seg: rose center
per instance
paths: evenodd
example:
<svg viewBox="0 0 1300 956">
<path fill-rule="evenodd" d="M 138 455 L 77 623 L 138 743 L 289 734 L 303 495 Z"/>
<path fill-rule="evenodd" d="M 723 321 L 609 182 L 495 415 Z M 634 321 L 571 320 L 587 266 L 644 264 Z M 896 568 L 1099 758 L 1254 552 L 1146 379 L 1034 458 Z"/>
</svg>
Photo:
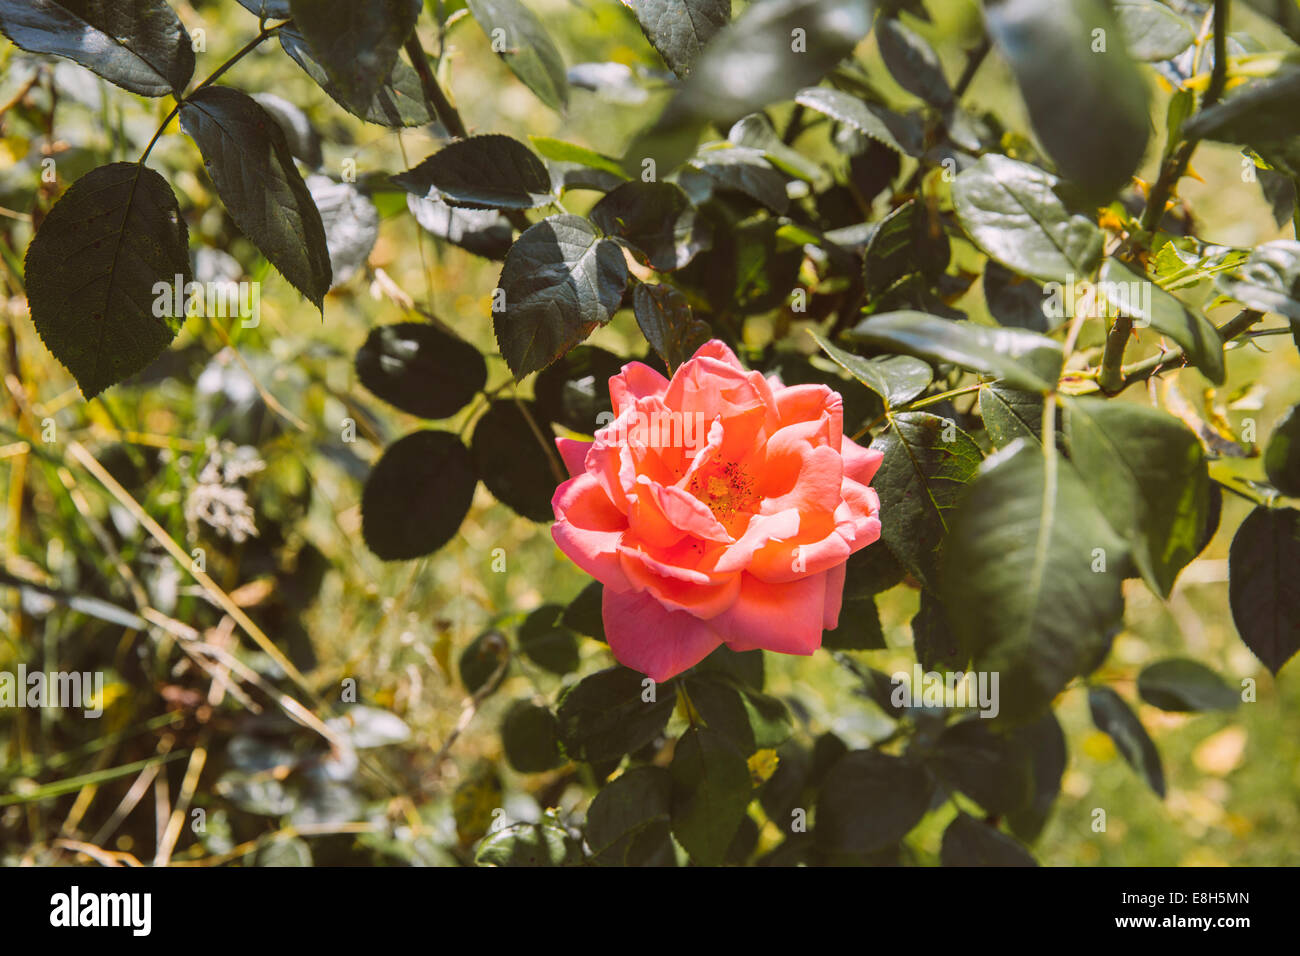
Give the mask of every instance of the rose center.
<svg viewBox="0 0 1300 956">
<path fill-rule="evenodd" d="M 734 462 L 721 462 L 709 465 L 694 474 L 688 484 L 688 491 L 704 503 L 724 525 L 739 513 L 752 512 L 758 503 L 753 480 L 742 466 Z"/>
</svg>

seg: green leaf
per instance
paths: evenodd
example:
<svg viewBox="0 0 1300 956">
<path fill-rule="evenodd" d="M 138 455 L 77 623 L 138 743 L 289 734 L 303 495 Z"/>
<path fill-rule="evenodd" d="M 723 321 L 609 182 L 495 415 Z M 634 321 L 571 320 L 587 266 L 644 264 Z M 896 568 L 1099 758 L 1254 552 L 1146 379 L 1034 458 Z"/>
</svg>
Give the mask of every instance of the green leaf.
<svg viewBox="0 0 1300 956">
<path fill-rule="evenodd" d="M 637 253 L 641 262 L 660 272 L 672 271 L 684 267 L 702 250 L 711 246 L 711 232 L 706 221 L 699 218 L 687 195 L 674 183 L 637 181 L 622 184 L 610 192 L 591 209 L 589 216 L 592 223 L 609 237 L 621 239 Z"/>
<path fill-rule="evenodd" d="M 685 690 L 693 707 L 706 727 L 724 737 L 737 747 L 742 755 L 749 757 L 757 748 L 754 731 L 750 724 L 748 712 L 740 692 L 736 687 L 705 672 L 702 676 L 690 676 L 684 681 Z"/>
<path fill-rule="evenodd" d="M 1018 275 L 991 258 L 986 261 L 983 277 L 982 287 L 986 304 L 990 313 L 999 325 L 1021 328 L 1036 332 L 1047 332 L 1056 322 L 1047 316 L 1045 308 L 1047 301 L 1045 289 L 1036 282 Z"/>
<path fill-rule="evenodd" d="M 171 94 L 181 96 L 193 73 L 196 60 L 190 36 L 172 8 L 163 0 L 0 0 L 0 31 L 23 50 L 69 58 L 128 91 L 153 98 Z"/>
<path fill-rule="evenodd" d="M 686 78 L 707 43 L 731 20 L 731 0 L 623 0 L 633 11 L 642 31 L 672 71 L 680 78 Z"/>
<path fill-rule="evenodd" d="M 560 619 L 563 625 L 578 633 L 606 643 L 603 622 L 603 585 L 598 581 L 592 581 L 570 602 Z"/>
<path fill-rule="evenodd" d="M 785 213 L 789 204 L 785 177 L 770 164 L 762 151 L 745 147 L 726 146 L 702 150 L 678 175 L 677 182 L 694 204 L 701 205 L 707 202 L 718 192 L 743 195 L 779 214 Z"/>
<path fill-rule="evenodd" d="M 362 535 L 369 549 L 384 561 L 407 560 L 434 553 L 455 536 L 470 507 L 477 482 L 469 452 L 456 436 L 447 432 L 427 430 L 411 433 L 388 447 L 367 478 L 362 497 Z"/>
<path fill-rule="evenodd" d="M 611 397 L 609 391 L 609 380 L 620 373 L 627 360 L 606 350 L 593 346 L 581 345 L 572 349 L 541 372 L 534 382 L 534 394 L 539 412 L 547 419 L 579 434 L 592 435 L 604 424 L 613 421 Z"/>
<path fill-rule="evenodd" d="M 1193 660 L 1181 658 L 1171 658 L 1148 665 L 1138 674 L 1137 687 L 1139 695 L 1146 702 L 1163 710 L 1175 712 L 1193 712 L 1213 710 L 1233 711 L 1240 701 L 1238 694 L 1214 671 Z"/>
<path fill-rule="evenodd" d="M 983 385 L 979 392 L 979 410 L 990 441 L 997 450 L 1005 448 L 1018 439 L 1024 438 L 1040 443 L 1043 407 L 1043 397 L 1036 393 L 1007 388 L 997 383 Z"/>
<path fill-rule="evenodd" d="M 1072 398 L 1066 402 L 1065 434 L 1073 461 L 1098 506 L 1116 532 L 1127 539 L 1137 568 L 1156 593 L 1167 598 L 1178 573 L 1201 551 L 1201 537 L 1209 514 L 1209 477 L 1201 443 L 1179 420 L 1161 410 L 1128 403 L 1092 398 Z"/>
<path fill-rule="evenodd" d="M 1089 707 L 1094 724 L 1111 738 L 1126 761 L 1141 774 L 1156 794 L 1163 798 L 1166 792 L 1164 775 L 1158 751 L 1138 718 L 1120 696 L 1107 686 L 1094 686 L 1089 689 Z"/>
<path fill-rule="evenodd" d="M 822 166 L 786 144 L 764 113 L 752 113 L 736 122 L 728 132 L 727 140 L 735 146 L 760 150 L 769 163 L 789 175 L 811 183 L 816 188 L 824 188 L 830 184 L 830 176 Z"/>
<path fill-rule="evenodd" d="M 334 89 L 355 110 L 367 110 L 392 73 L 400 52 L 411 33 L 422 8 L 421 0 L 288 0 L 295 27 L 305 40 L 316 62 L 320 64 Z"/>
<path fill-rule="evenodd" d="M 1115 15 L 1127 48 L 1131 55 L 1141 61 L 1159 61 L 1175 57 L 1195 41 L 1195 32 L 1181 16 L 1157 0 L 1114 0 Z"/>
<path fill-rule="evenodd" d="M 617 759 L 650 743 L 662 732 L 674 708 L 676 697 L 669 686 L 658 686 L 640 674 L 625 667 L 614 667 L 589 676 L 567 690 L 561 699 L 557 714 L 561 738 L 566 754 L 573 759 L 593 763 Z"/>
<path fill-rule="evenodd" d="M 918 661 L 924 670 L 933 670 L 945 668 L 964 669 L 969 658 L 969 652 L 963 647 L 951 625 L 948 610 L 934 593 L 928 590 L 922 590 L 918 610 L 910 624 L 913 635 L 914 650 Z"/>
<path fill-rule="evenodd" d="M 745 757 L 735 745 L 719 732 L 707 728 L 697 727 L 686 731 L 676 744 L 670 771 L 672 779 L 671 824 L 673 834 L 696 862 L 705 866 L 716 866 L 722 862 L 744 816 L 752 795 L 752 785 Z"/>
<path fill-rule="evenodd" d="M 475 863 L 482 866 L 518 866 L 545 867 L 579 865 L 584 861 L 581 846 L 558 821 L 550 810 L 539 823 L 520 823 L 492 832 L 482 840 L 475 855 Z"/>
<path fill-rule="evenodd" d="M 485 360 L 476 348 L 428 323 L 407 322 L 373 328 L 356 356 L 355 362 L 358 379 L 372 393 L 402 411 L 428 419 L 448 418 L 467 405 L 486 384 L 487 370 Z"/>
<path fill-rule="evenodd" d="M 323 300 L 333 281 L 329 252 L 321 216 L 297 169 L 280 126 L 248 96 L 232 88 L 212 86 L 197 91 L 183 102 L 180 113 L 181 128 L 197 143 L 218 193 L 237 226 L 291 284 L 323 312 Z"/>
<path fill-rule="evenodd" d="M 245 8 L 262 19 L 288 19 L 291 15 L 289 0 L 237 0 Z"/>
<path fill-rule="evenodd" d="M 954 96 L 943 72 L 938 55 L 926 40 L 907 27 L 899 19 L 882 19 L 877 22 L 875 35 L 883 60 L 893 77 L 904 89 L 940 110 L 947 110 L 953 106 Z"/>
<path fill-rule="evenodd" d="M 567 107 L 569 90 L 563 58 L 539 18 L 518 0 L 465 0 L 470 12 L 511 72 L 551 109 L 561 111 Z"/>
<path fill-rule="evenodd" d="M 540 442 L 553 441 L 553 435 L 545 425 L 545 419 L 531 402 L 522 403 L 542 433 L 538 437 L 521 407 L 512 400 L 496 400 L 476 423 L 471 446 L 474 471 L 497 499 L 520 515 L 533 521 L 548 522 L 554 520 L 551 500 L 558 483 L 550 458 Z"/>
<path fill-rule="evenodd" d="M 1057 194 L 1058 178 L 1034 166 L 992 153 L 961 172 L 952 185 L 952 197 L 957 217 L 972 240 L 994 259 L 1015 272 L 1043 280 L 1070 281 L 1088 276 L 1102 255 L 1103 236 L 1095 223 L 1083 216 L 1071 214 Z"/>
<path fill-rule="evenodd" d="M 909 356 L 889 356 L 872 359 L 867 359 L 838 348 L 814 329 L 809 332 L 822 349 L 834 362 L 883 399 L 889 409 L 905 404 L 924 392 L 933 380 L 933 371 L 928 363 Z"/>
<path fill-rule="evenodd" d="M 513 231 L 509 220 L 496 210 L 467 209 L 450 206 L 439 199 L 423 198 L 408 193 L 407 206 L 421 228 L 433 235 L 476 255 L 499 261 L 503 260 L 513 241 Z"/>
<path fill-rule="evenodd" d="M 1029 724 L 1016 730 L 1015 734 L 1029 755 L 1033 779 L 1033 795 L 1028 805 L 1007 815 L 1008 827 L 1023 840 L 1031 841 L 1037 838 L 1047 820 L 1060 789 L 1067 762 L 1066 742 L 1058 720 L 1049 708 L 1041 717 Z"/>
<path fill-rule="evenodd" d="M 1282 494 L 1300 498 L 1300 403 L 1285 413 L 1274 429 L 1267 446 L 1264 458 L 1265 470 L 1269 480 Z"/>
<path fill-rule="evenodd" d="M 1032 800 L 1034 785 L 1029 753 L 1017 737 L 990 729 L 990 720 L 975 715 L 944 728 L 927 759 L 928 766 L 945 785 L 967 795 L 989 813 L 1002 815 L 1025 807 Z"/>
<path fill-rule="evenodd" d="M 368 260 L 379 235 L 379 212 L 369 198 L 353 185 L 346 182 L 336 182 L 328 177 L 320 175 L 307 176 L 306 185 L 319 213 L 325 233 L 332 274 L 331 289 L 336 288 L 344 284 L 361 270 Z"/>
<path fill-rule="evenodd" d="M 924 146 L 915 126 L 904 117 L 874 103 L 869 103 L 843 91 L 822 87 L 810 87 L 798 91 L 794 99 L 798 104 L 823 114 L 903 155 L 918 156 L 924 152 Z"/>
<path fill-rule="evenodd" d="M 632 767 L 599 791 L 588 808 L 585 836 L 595 855 L 595 863 L 602 865 L 644 866 L 649 865 L 675 865 L 669 834 L 672 780 L 668 769 L 656 766 Z"/>
<path fill-rule="evenodd" d="M 1295 572 L 1300 566 L 1300 511 L 1293 509 L 1271 509 L 1261 506 L 1255 508 L 1240 525 L 1231 545 L 1229 555 L 1229 597 L 1233 620 L 1244 642 L 1272 673 L 1276 674 L 1300 648 L 1300 576 Z"/>
<path fill-rule="evenodd" d="M 530 135 L 529 139 L 538 153 L 545 158 L 558 162 L 576 164 L 592 169 L 607 173 L 622 180 L 627 180 L 627 175 L 617 160 L 583 146 L 550 137 Z"/>
<path fill-rule="evenodd" d="M 50 210 L 27 250 L 25 266 L 26 290 L 33 323 L 45 346 L 71 372 L 87 400 L 145 368 L 167 348 L 183 324 L 186 301 L 183 290 L 190 277 L 187 229 L 172 191 L 162 176 L 139 163 L 120 163 L 99 167 L 76 181 Z M 174 285 L 179 281 L 183 292 L 177 296 Z"/>
<path fill-rule="evenodd" d="M 828 650 L 879 650 L 887 647 L 876 604 L 872 596 L 851 596 L 846 593 L 843 599 L 837 628 L 824 631 L 821 646 Z M 876 549 L 887 552 L 886 548 Z"/>
<path fill-rule="evenodd" d="M 303 839 L 295 837 L 284 839 L 274 839 L 261 847 L 255 857 L 255 865 L 261 867 L 309 867 L 313 865 L 310 845 Z"/>
<path fill-rule="evenodd" d="M 931 585 L 937 583 L 940 548 L 948 532 L 949 518 L 967 483 L 976 476 L 982 457 L 974 440 L 951 421 L 923 412 L 904 412 L 891 416 L 891 427 L 870 445 L 885 455 L 872 482 L 880 497 L 881 537 L 905 568 L 921 581 Z"/>
<path fill-rule="evenodd" d="M 555 717 L 548 708 L 521 700 L 514 703 L 504 717 L 501 730 L 502 744 L 507 760 L 516 771 L 523 773 L 538 773 L 553 769 L 563 762 L 558 745 L 558 726 Z"/>
<path fill-rule="evenodd" d="M 633 310 L 638 325 L 647 341 L 663 359 L 669 369 L 674 369 L 686 361 L 712 337 L 712 330 L 706 322 L 694 318 L 689 304 L 684 295 L 669 285 L 637 283 L 633 295 Z"/>
<path fill-rule="evenodd" d="M 476 694 L 496 677 L 487 693 L 494 693 L 505 679 L 510 652 L 506 638 L 497 630 L 488 630 L 475 638 L 463 651 L 458 662 L 458 670 L 463 684 L 470 694 Z M 501 667 L 503 662 L 508 662 L 506 668 Z"/>
<path fill-rule="evenodd" d="M 931 220 L 924 206 L 912 199 L 888 214 L 874 230 L 865 250 L 864 267 L 864 283 L 867 296 L 875 300 L 906 277 L 917 275 L 927 286 L 932 286 L 946 270 L 950 256 L 949 240 L 938 223 Z"/>
<path fill-rule="evenodd" d="M 1197 114 L 1185 124 L 1184 134 L 1189 137 L 1248 145 L 1263 153 L 1271 153 L 1270 147 L 1283 147 L 1284 154 L 1289 154 L 1294 137 L 1300 134 L 1300 123 L 1296 116 L 1296 106 L 1300 101 L 1300 69 L 1286 68 L 1267 78 L 1242 86 L 1226 99 L 1212 107 Z"/>
<path fill-rule="evenodd" d="M 850 339 L 884 350 L 914 355 L 935 362 L 946 362 L 1005 381 L 1010 386 L 1044 394 L 1053 390 L 1061 372 L 1063 352 L 1059 343 L 1030 331 L 982 326 L 966 321 L 954 321 L 914 311 L 901 311 L 874 315 L 860 322 L 849 334 Z"/>
<path fill-rule="evenodd" d="M 1065 178 L 1077 183 L 1090 200 L 1099 204 L 1109 201 L 1129 180 L 1143 158 L 1149 134 L 1147 82 L 1119 40 L 1120 33 L 1105 0 L 990 0 L 984 5 L 988 33 L 1013 70 L 1038 138 Z"/>
<path fill-rule="evenodd" d="M 1248 307 L 1263 312 L 1274 312 L 1285 316 L 1291 320 L 1293 331 L 1300 328 L 1300 242 L 1293 240 L 1276 240 L 1256 247 L 1243 266 L 1232 272 L 1219 274 L 1215 281 L 1219 291 Z"/>
<path fill-rule="evenodd" d="M 545 604 L 529 614 L 519 629 L 518 637 L 521 651 L 531 660 L 546 670 L 559 675 L 570 673 L 577 668 L 579 656 L 576 635 L 560 620 L 566 608 L 556 604 Z"/>
<path fill-rule="evenodd" d="M 554 201 L 549 174 L 544 164 L 524 145 L 510 136 L 489 134 L 451 142 L 410 170 L 392 177 L 395 184 L 415 195 L 441 199 L 451 204 L 473 208 L 528 209 L 546 205 Z"/>
<path fill-rule="evenodd" d="M 846 754 L 833 765 L 823 779 L 816 806 L 815 837 L 818 846 L 824 850 L 851 853 L 869 853 L 895 844 L 919 822 L 929 808 L 934 785 L 923 767 L 906 759 L 871 750 L 858 750 Z"/>
<path fill-rule="evenodd" d="M 992 825 L 977 820 L 965 813 L 960 812 L 944 831 L 940 851 L 940 861 L 943 866 L 958 867 L 1033 867 L 1038 865 L 1033 856 L 1018 842 Z"/>
<path fill-rule="evenodd" d="M 734 22 L 720 30 L 698 61 L 681 91 L 677 108 L 697 117 L 732 120 L 790 96 L 797 90 L 814 83 L 849 54 L 871 28 L 871 4 L 865 0 L 761 0 L 748 7 Z M 804 50 L 792 40 L 801 36 Z"/>
<path fill-rule="evenodd" d="M 430 112 L 418 75 L 413 68 L 400 59 L 395 60 L 390 73 L 368 102 L 355 105 L 336 87 L 301 33 L 287 25 L 276 31 L 283 49 L 332 99 L 345 109 L 366 121 L 392 128 L 412 127 L 436 122 L 437 118 Z"/>
<path fill-rule="evenodd" d="M 1086 670 L 1109 645 L 1109 634 L 1120 623 L 1123 607 L 1121 584 L 1126 548 L 1093 503 L 1088 490 L 1069 463 L 1022 440 L 987 460 L 952 517 L 945 552 L 942 595 L 948 607 L 961 610 L 950 618 L 962 642 L 971 649 L 976 669 L 1000 672 L 1001 715 L 1010 722 L 1035 715 L 1073 678 Z M 1104 549 L 1107 571 L 1095 571 L 1095 550 Z"/>
<path fill-rule="evenodd" d="M 621 303 L 627 279 L 627 265 L 617 244 L 601 237 L 590 223 L 580 217 L 566 214 L 545 219 L 526 230 L 509 250 L 498 285 L 504 297 L 503 307 L 494 313 L 494 332 L 501 351 L 516 379 L 543 368 L 588 336 L 596 327 L 609 321 Z"/>
<path fill-rule="evenodd" d="M 1098 278 L 1102 293 L 1106 294 L 1107 284 L 1118 284 L 1121 290 L 1143 289 L 1140 295 L 1122 290 L 1106 296 L 1125 313 L 1136 319 L 1135 325 L 1139 327 L 1149 325 L 1165 335 L 1182 347 L 1194 365 L 1216 384 L 1222 384 L 1225 379 L 1223 343 L 1214 325 L 1198 310 L 1192 310 L 1148 278 L 1115 259 L 1107 259 L 1102 265 Z"/>
<path fill-rule="evenodd" d="M 320 135 L 305 112 L 292 103 L 272 93 L 253 93 L 252 97 L 277 123 L 284 133 L 292 155 L 312 169 L 318 169 L 323 165 L 322 144 Z"/>
</svg>

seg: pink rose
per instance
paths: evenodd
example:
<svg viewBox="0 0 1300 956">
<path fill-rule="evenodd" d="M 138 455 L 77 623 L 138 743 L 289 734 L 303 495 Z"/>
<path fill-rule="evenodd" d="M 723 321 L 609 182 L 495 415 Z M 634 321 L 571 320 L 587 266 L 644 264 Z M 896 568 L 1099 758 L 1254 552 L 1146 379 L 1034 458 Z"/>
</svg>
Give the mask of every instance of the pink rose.
<svg viewBox="0 0 1300 956">
<path fill-rule="evenodd" d="M 737 652 L 758 649 L 808 656 L 820 646 L 823 631 L 838 625 L 847 558 L 880 537 L 879 498 L 869 484 L 883 456 L 842 435 L 842 396 L 823 385 L 786 386 L 744 368 L 724 342 L 710 340 L 668 380 L 644 363 L 630 363 L 609 381 L 615 421 L 596 431 L 594 442 L 556 439 L 571 476 L 553 495 L 553 540 L 577 565 L 604 584 L 603 621 L 610 648 L 618 661 L 661 682 L 693 666 L 723 643 Z"/>
</svg>

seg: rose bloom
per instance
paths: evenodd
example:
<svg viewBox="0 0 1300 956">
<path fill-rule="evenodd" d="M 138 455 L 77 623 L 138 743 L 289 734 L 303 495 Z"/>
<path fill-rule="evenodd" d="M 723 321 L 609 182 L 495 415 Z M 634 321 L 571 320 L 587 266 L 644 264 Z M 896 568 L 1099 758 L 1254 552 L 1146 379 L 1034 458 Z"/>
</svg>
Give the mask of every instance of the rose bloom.
<svg viewBox="0 0 1300 956">
<path fill-rule="evenodd" d="M 883 456 L 842 435 L 842 396 L 824 385 L 785 385 L 743 367 L 726 344 L 713 339 L 667 379 L 644 363 L 632 362 L 608 381 L 615 418 L 589 441 L 556 439 L 571 478 L 560 485 L 553 496 L 553 540 L 577 565 L 603 583 L 603 622 L 609 645 L 617 661 L 660 682 L 691 668 L 723 643 L 736 652 L 760 649 L 808 656 L 820 646 L 823 630 L 837 627 L 848 556 L 880 538 L 879 498 L 869 484 Z"/>
</svg>

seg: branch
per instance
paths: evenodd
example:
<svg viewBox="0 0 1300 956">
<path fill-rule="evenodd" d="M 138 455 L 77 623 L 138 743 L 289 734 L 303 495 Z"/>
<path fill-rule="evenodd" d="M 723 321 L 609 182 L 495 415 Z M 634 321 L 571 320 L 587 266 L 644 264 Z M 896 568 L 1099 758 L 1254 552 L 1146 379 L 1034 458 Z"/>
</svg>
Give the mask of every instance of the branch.
<svg viewBox="0 0 1300 956">
<path fill-rule="evenodd" d="M 1178 363 L 1186 364 L 1186 355 L 1183 349 L 1177 348 L 1164 351 L 1127 367 L 1123 371 L 1122 380 L 1113 395 L 1137 382 L 1144 381 L 1165 367 Z M 1265 316 L 1262 312 L 1246 309 L 1217 329 L 1223 344 L 1229 342 L 1258 322 Z"/>
<path fill-rule="evenodd" d="M 428 58 L 415 31 L 412 32 L 405 45 L 405 49 L 410 60 L 419 77 L 424 95 L 428 104 L 438 119 L 453 137 L 465 138 L 469 135 L 459 113 L 446 97 L 429 67 Z"/>
</svg>

